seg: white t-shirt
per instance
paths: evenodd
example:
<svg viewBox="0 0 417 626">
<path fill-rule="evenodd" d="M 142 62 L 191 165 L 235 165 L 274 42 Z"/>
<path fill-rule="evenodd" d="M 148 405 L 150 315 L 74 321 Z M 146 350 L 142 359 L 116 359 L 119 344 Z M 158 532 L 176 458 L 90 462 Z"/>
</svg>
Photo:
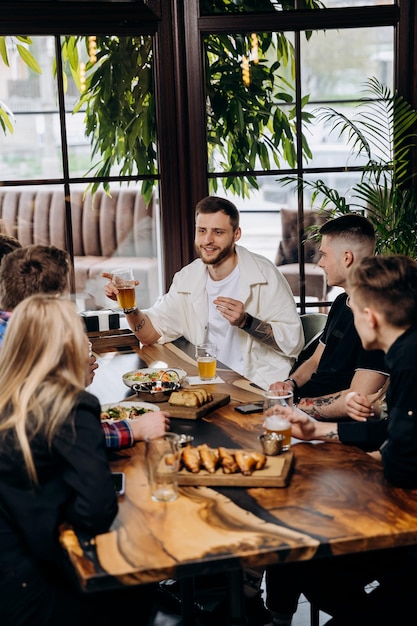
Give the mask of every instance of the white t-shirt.
<svg viewBox="0 0 417 626">
<path fill-rule="evenodd" d="M 242 375 L 245 368 L 238 335 L 237 327 L 231 325 L 221 314 L 212 302 L 219 296 L 229 297 L 238 300 L 240 299 L 240 278 L 239 267 L 236 266 L 232 273 L 222 280 L 214 281 L 208 273 L 206 286 L 208 301 L 208 332 L 207 341 L 211 343 L 215 343 L 218 349 L 218 361 L 229 367 Z"/>
</svg>

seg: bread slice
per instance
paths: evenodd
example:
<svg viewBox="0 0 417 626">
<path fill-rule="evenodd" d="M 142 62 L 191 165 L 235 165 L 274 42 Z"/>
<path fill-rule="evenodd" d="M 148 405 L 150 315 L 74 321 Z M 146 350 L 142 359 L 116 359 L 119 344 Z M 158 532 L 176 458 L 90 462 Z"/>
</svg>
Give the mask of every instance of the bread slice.
<svg viewBox="0 0 417 626">
<path fill-rule="evenodd" d="M 178 391 L 172 392 L 168 401 L 171 405 L 190 407 L 200 407 L 201 405 L 200 398 L 193 391 L 183 390 Z"/>
<path fill-rule="evenodd" d="M 204 403 L 210 402 L 213 400 L 213 396 L 205 389 L 201 388 L 193 388 L 192 391 L 195 392 L 201 392 L 204 398 Z"/>
</svg>

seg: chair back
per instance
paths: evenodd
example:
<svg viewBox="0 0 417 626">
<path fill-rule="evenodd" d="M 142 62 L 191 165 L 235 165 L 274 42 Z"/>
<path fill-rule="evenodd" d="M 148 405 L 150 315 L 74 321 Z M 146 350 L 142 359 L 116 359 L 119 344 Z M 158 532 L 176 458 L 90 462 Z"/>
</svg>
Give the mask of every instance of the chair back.
<svg viewBox="0 0 417 626">
<path fill-rule="evenodd" d="M 305 341 L 303 351 L 310 347 L 314 342 L 318 340 L 323 330 L 327 320 L 327 314 L 323 313 L 307 313 L 299 315 L 302 323 Z"/>
<path fill-rule="evenodd" d="M 304 346 L 290 372 L 290 374 L 296 370 L 300 364 L 307 360 L 313 353 L 317 346 L 321 335 L 327 320 L 327 314 L 323 313 L 306 313 L 300 315 L 300 317 L 303 329 L 305 342 Z"/>
</svg>

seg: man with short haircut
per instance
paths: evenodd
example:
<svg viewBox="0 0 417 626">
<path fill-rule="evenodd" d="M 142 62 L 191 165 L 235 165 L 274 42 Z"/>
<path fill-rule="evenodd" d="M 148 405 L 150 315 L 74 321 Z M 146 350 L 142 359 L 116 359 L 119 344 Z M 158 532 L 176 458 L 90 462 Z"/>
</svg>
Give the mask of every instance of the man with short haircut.
<svg viewBox="0 0 417 626">
<path fill-rule="evenodd" d="M 145 345 L 170 342 L 182 336 L 193 344 L 208 342 L 216 344 L 218 348 L 218 360 L 265 389 L 279 376 L 286 377 L 304 344 L 302 327 L 293 295 L 287 282 L 272 262 L 236 244 L 241 236 L 238 210 L 234 204 L 223 198 L 208 196 L 197 204 L 195 212 L 195 248 L 199 258 L 183 268 L 175 275 L 171 287 L 158 303 L 144 312 L 136 308 L 125 312 L 128 323 L 139 340 Z M 105 288 L 106 295 L 116 301 L 117 289 L 110 281 Z M 111 274 L 104 273 L 104 277 L 111 279 Z"/>
<path fill-rule="evenodd" d="M 350 421 L 355 416 L 358 402 L 353 402 L 349 408 L 345 405 L 345 398 L 353 390 L 366 395 L 376 393 L 384 384 L 388 376 L 382 350 L 365 351 L 355 327 L 346 291 L 337 297 L 331 306 L 326 324 L 317 347 L 312 356 L 304 362 L 285 380 L 273 383 L 270 388 L 292 390 L 296 398 L 298 407 L 318 420 Z M 348 214 L 328 221 L 320 229 L 321 240 L 320 249 L 321 257 L 318 264 L 325 271 L 328 284 L 346 289 L 349 272 L 363 259 L 375 255 L 375 232 L 372 223 L 365 217 L 355 214 Z M 275 569 L 267 571 L 267 605 L 273 614 L 274 626 L 290 626 L 293 615 L 296 611 L 300 593 L 298 587 L 294 585 L 288 569 L 288 576 L 278 574 Z M 374 410 L 369 406 L 367 410 L 369 417 Z"/>
<path fill-rule="evenodd" d="M 336 298 L 330 309 L 327 322 L 317 347 L 312 356 L 304 362 L 285 380 L 272 384 L 271 389 L 288 389 L 294 391 L 300 408 L 318 419 L 346 418 L 345 394 L 354 389 L 366 395 L 377 392 L 384 384 L 388 375 L 384 363 L 383 352 L 379 350 L 368 351 L 364 350 L 354 325 L 352 312 L 348 302 L 348 295 L 345 291 Z M 367 218 L 356 214 L 348 214 L 328 221 L 320 228 L 321 242 L 320 249 L 321 257 L 318 264 L 325 271 L 329 285 L 345 288 L 349 271 L 364 258 L 373 256 L 375 251 L 375 232 L 372 224 Z"/>
<path fill-rule="evenodd" d="M 356 328 L 365 350 L 382 350 L 385 354 L 385 361 L 390 374 L 390 385 L 386 396 L 387 416 L 379 420 L 361 418 L 349 423 L 324 422 L 315 420 L 299 409 L 277 407 L 277 411 L 291 421 L 294 436 L 302 440 L 319 440 L 360 447 L 368 451 L 381 462 L 381 468 L 388 483 L 395 487 L 406 489 L 417 489 L 417 274 L 417 262 L 403 255 L 381 256 L 365 258 L 354 267 L 349 275 L 347 285 Z M 405 546 L 400 548 L 363 553 L 290 565 L 269 570 L 269 593 L 273 598 L 274 590 L 278 590 L 282 580 L 297 593 L 302 592 L 320 608 L 334 616 L 328 626 L 347 626 L 390 625 L 415 626 L 415 601 L 417 552 L 415 546 Z M 366 397 L 358 393 L 358 402 L 366 401 Z M 371 592 L 365 588 L 371 582 L 375 582 Z M 273 624 L 284 623 L 277 620 Z"/>
</svg>

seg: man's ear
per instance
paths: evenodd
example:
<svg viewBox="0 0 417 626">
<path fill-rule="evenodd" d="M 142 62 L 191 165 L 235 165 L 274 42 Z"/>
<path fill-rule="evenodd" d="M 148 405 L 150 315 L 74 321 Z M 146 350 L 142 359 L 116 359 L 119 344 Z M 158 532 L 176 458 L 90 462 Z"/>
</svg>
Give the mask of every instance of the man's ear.
<svg viewBox="0 0 417 626">
<path fill-rule="evenodd" d="M 364 313 L 368 322 L 370 328 L 376 329 L 375 328 L 380 326 L 380 318 L 379 313 L 375 312 L 372 308 L 366 307 L 364 309 Z"/>
<path fill-rule="evenodd" d="M 352 265 L 354 261 L 354 256 L 352 251 L 348 249 L 344 251 L 344 260 L 346 268 L 350 268 Z"/>
<path fill-rule="evenodd" d="M 241 237 L 241 230 L 240 226 L 235 230 L 234 235 L 234 242 L 238 241 Z"/>
</svg>

